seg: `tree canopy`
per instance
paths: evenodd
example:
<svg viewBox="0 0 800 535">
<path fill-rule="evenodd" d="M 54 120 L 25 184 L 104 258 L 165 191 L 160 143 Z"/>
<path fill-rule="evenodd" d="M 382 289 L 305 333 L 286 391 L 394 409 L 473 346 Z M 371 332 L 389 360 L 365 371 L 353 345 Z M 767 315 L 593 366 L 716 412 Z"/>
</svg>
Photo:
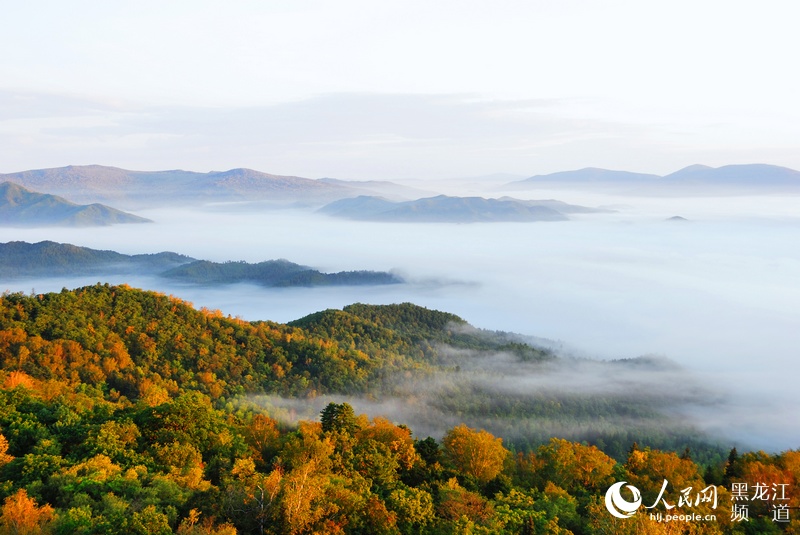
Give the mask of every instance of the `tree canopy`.
<svg viewBox="0 0 800 535">
<path fill-rule="evenodd" d="M 119 286 L 100 285 L 40 295 L 5 294 L 0 301 L 0 533 L 108 534 L 374 534 L 663 533 L 676 528 L 650 518 L 644 510 L 624 521 L 609 515 L 602 498 L 612 482 L 624 481 L 639 488 L 647 505 L 655 501 L 665 479 L 669 483 L 664 500 L 676 504 L 684 489 L 715 489 L 719 500 L 715 522 L 680 524 L 680 531 L 695 533 L 791 533 L 800 530 L 793 513 L 800 504 L 800 452 L 771 453 L 734 451 L 700 465 L 693 451 L 684 453 L 628 444 L 625 457 L 616 459 L 596 445 L 555 437 L 529 448 L 509 443 L 490 431 L 456 423 L 440 436 L 417 436 L 403 421 L 357 413 L 346 394 L 389 388 L 392 374 L 428 373 L 440 366 L 437 349 L 445 340 L 459 348 L 509 348 L 509 340 L 470 331 L 458 317 L 405 304 L 382 308 L 363 305 L 315 314 L 288 325 L 269 322 L 246 322 L 209 310 L 198 310 L 176 298 Z M 257 393 L 282 394 L 307 403 L 324 393 L 332 399 L 315 420 L 284 422 L 250 399 Z M 750 499 L 759 487 L 770 491 L 750 503 L 748 522 L 732 521 L 734 484 L 749 484 Z M 512 348 L 521 358 L 554 358 L 541 349 Z M 773 521 L 779 506 L 793 512 L 785 523 Z M 695 509 L 707 515 L 710 506 L 704 502 Z M 455 405 L 452 418 L 461 418 Z"/>
</svg>

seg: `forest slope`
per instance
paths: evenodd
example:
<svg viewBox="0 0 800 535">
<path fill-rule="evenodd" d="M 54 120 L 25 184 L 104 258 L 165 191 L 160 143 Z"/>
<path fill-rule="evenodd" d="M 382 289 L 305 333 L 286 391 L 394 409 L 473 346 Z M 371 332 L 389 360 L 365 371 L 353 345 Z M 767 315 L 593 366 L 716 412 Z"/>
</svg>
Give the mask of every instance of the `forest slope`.
<svg viewBox="0 0 800 535">
<path fill-rule="evenodd" d="M 89 383 L 134 401 L 157 392 L 172 395 L 186 389 L 199 391 L 218 401 L 246 395 L 281 396 L 268 402 L 281 408 L 284 397 L 312 399 L 325 395 L 345 395 L 388 403 L 423 431 L 436 432 L 444 422 L 464 421 L 483 426 L 521 444 L 538 444 L 553 433 L 596 442 L 618 455 L 634 440 L 665 446 L 697 439 L 697 432 L 665 412 L 686 405 L 719 401 L 670 362 L 651 359 L 602 363 L 560 358 L 545 349 L 529 345 L 519 336 L 476 329 L 457 316 L 408 304 L 378 306 L 361 304 L 317 313 L 290 323 L 248 322 L 223 316 L 220 312 L 198 311 L 176 298 L 120 286 L 99 285 L 37 296 L 5 295 L 0 310 L 0 353 L 3 368 L 19 370 L 37 379 Z M 677 381 L 685 387 L 669 387 Z"/>
<path fill-rule="evenodd" d="M 612 481 L 627 481 L 641 489 L 645 503 L 653 503 L 664 479 L 669 485 L 665 499 L 676 505 L 680 491 L 718 496 L 718 502 L 700 501 L 688 512 L 717 515 L 714 522 L 698 528 L 697 533 L 740 533 L 731 517 L 730 484 L 742 480 L 783 486 L 786 507 L 798 506 L 800 452 L 716 455 L 697 464 L 687 449 L 682 455 L 629 442 L 616 460 L 592 445 L 552 437 L 509 451 L 508 441 L 464 424 L 451 425 L 435 438 L 412 435 L 412 430 L 381 417 L 358 416 L 348 402 L 329 402 L 307 422 L 276 422 L 260 404 L 258 394 L 294 398 L 299 406 L 323 397 L 362 395 L 362 399 L 404 395 L 398 378 L 436 379 L 455 416 L 468 422 L 486 401 L 475 375 L 495 369 L 495 386 L 503 367 L 517 371 L 512 375 L 539 373 L 545 383 L 559 379 L 553 371 L 577 370 L 581 365 L 525 343 L 516 335 L 479 330 L 454 315 L 407 304 L 377 306 L 360 304 L 316 313 L 286 325 L 272 322 L 246 322 L 163 295 L 122 286 L 99 285 L 42 295 L 4 294 L 0 304 L 0 530 L 20 532 L 162 534 L 363 534 L 538 533 L 585 534 L 654 532 L 660 525 L 644 512 L 621 522 L 604 510 L 601 498 Z M 529 403 L 534 422 L 542 409 L 567 419 L 588 410 L 595 419 L 630 408 L 624 399 L 595 398 L 597 405 L 557 407 L 558 398 L 546 395 L 537 404 L 507 389 L 493 391 L 511 412 Z M 797 522 L 773 523 L 768 502 L 752 502 L 750 512 L 752 533 L 776 533 L 797 527 Z M 672 366 L 652 359 L 606 363 L 618 375 L 623 368 L 659 372 Z M 658 403 L 676 400 L 639 396 L 633 401 Z M 644 427 L 634 430 L 643 441 L 654 439 Z M 462 373 L 472 378 L 466 383 L 452 379 Z"/>
</svg>

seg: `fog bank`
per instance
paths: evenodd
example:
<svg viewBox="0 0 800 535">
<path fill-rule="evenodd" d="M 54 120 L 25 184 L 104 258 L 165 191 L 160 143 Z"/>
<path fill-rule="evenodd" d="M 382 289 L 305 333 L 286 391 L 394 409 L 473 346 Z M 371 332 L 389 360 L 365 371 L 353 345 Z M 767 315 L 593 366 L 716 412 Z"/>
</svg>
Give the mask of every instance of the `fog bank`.
<svg viewBox="0 0 800 535">
<path fill-rule="evenodd" d="M 46 239 L 130 254 L 172 251 L 212 261 L 286 259 L 327 271 L 358 270 L 396 270 L 408 278 L 409 284 L 380 287 L 268 289 L 246 284 L 210 288 L 177 284 L 156 278 L 90 279 L 50 279 L 0 281 L 3 290 L 43 292 L 98 282 L 123 282 L 176 295 L 191 302 L 250 320 L 288 321 L 325 308 L 339 308 L 354 301 L 379 304 L 406 301 L 454 313 L 478 327 L 523 333 L 563 342 L 579 353 L 605 359 L 626 358 L 655 353 L 676 361 L 700 383 L 711 385 L 730 400 L 726 413 L 705 416 L 708 426 L 723 426 L 730 436 L 748 438 L 759 448 L 797 448 L 800 424 L 780 420 L 779 415 L 800 402 L 793 380 L 799 370 L 796 357 L 800 341 L 800 249 L 800 218 L 796 215 L 796 199 L 781 197 L 668 198 L 624 198 L 571 192 L 559 200 L 593 206 L 614 204 L 619 213 L 581 216 L 559 223 L 425 224 L 359 223 L 337 220 L 300 210 L 248 211 L 247 207 L 230 206 L 204 210 L 138 211 L 156 224 L 91 229 L 0 229 L 0 241 Z M 688 218 L 688 222 L 664 221 L 675 214 Z"/>
</svg>

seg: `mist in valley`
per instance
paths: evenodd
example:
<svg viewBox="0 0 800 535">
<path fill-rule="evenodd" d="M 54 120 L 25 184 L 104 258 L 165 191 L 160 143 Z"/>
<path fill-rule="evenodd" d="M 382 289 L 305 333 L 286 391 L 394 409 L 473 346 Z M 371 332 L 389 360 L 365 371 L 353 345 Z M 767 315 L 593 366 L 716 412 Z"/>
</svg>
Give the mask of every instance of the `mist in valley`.
<svg viewBox="0 0 800 535">
<path fill-rule="evenodd" d="M 667 359 L 656 357 L 611 362 L 565 357 L 541 361 L 527 361 L 509 352 L 465 350 L 439 347 L 440 359 L 451 364 L 433 373 L 405 374 L 389 378 L 386 393 L 363 395 L 326 395 L 308 399 L 285 398 L 277 396 L 253 396 L 248 401 L 264 408 L 285 424 L 292 425 L 299 420 L 315 419 L 328 403 L 350 402 L 357 413 L 384 416 L 409 426 L 419 439 L 428 436 L 442 438 L 450 428 L 462 423 L 487 430 L 521 449 L 529 449 L 554 437 L 597 443 L 610 454 L 623 455 L 633 441 L 657 441 L 656 446 L 679 449 L 688 441 L 723 448 L 730 445 L 730 437 L 706 430 L 692 415 L 699 408 L 719 412 L 725 405 L 724 395 L 695 380 L 691 373 Z"/>
<path fill-rule="evenodd" d="M 589 392 L 644 394 L 654 407 L 662 396 L 672 417 L 746 447 L 774 450 L 796 448 L 800 425 L 784 415 L 800 401 L 794 382 L 800 338 L 800 250 L 792 246 L 800 241 L 800 220 L 796 196 L 644 197 L 568 190 L 492 193 L 615 208 L 616 213 L 575 215 L 563 222 L 447 224 L 353 222 L 324 216 L 307 209 L 270 209 L 244 203 L 134 212 L 156 222 L 148 225 L 121 225 L 92 229 L 58 228 L 0 229 L 0 241 L 54 241 L 131 254 L 171 251 L 212 261 L 243 260 L 251 262 L 282 258 L 327 272 L 357 270 L 393 271 L 408 281 L 402 285 L 273 289 L 250 284 L 207 286 L 182 284 L 148 274 L 1 280 L 2 290 L 43 293 L 100 282 L 119 283 L 160 291 L 247 320 L 291 321 L 316 311 L 359 302 L 378 304 L 408 302 L 457 314 L 478 328 L 507 331 L 548 339 L 562 355 L 604 360 L 656 355 L 656 361 L 670 365 L 637 371 L 568 360 L 553 368 L 521 364 L 499 354 L 477 356 L 455 376 L 441 377 L 406 385 L 406 399 L 352 400 L 356 410 L 408 422 L 415 431 L 434 435 L 443 424 L 457 423 L 429 393 L 441 388 L 475 388 L 481 392 L 573 394 Z M 319 412 L 309 401 L 268 401 L 289 411 L 290 403 Z M 544 432 L 571 434 L 554 421 L 542 423 Z M 646 414 L 619 425 L 642 425 L 651 417 Z M 682 216 L 688 221 L 666 221 L 673 216 Z M 474 424 L 491 427 L 491 418 Z"/>
</svg>

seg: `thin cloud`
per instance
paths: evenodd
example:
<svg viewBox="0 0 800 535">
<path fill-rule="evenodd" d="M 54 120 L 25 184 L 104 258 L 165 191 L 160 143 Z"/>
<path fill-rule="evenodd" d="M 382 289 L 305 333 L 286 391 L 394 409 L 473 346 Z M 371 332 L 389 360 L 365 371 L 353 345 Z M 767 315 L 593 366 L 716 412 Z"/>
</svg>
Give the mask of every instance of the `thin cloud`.
<svg viewBox="0 0 800 535">
<path fill-rule="evenodd" d="M 546 148 L 589 140 L 612 139 L 629 127 L 608 122 L 579 120 L 558 115 L 562 103 L 556 100 L 498 101 L 465 95 L 336 94 L 271 105 L 240 108 L 223 108 L 168 106 L 144 106 L 128 102 L 112 102 L 52 94 L 7 92 L 3 100 L 9 104 L 0 108 L 0 134 L 7 147 L 16 147 L 17 168 L 8 168 L 15 160 L 5 162 L 8 171 L 89 162 L 139 169 L 183 168 L 198 171 L 246 166 L 269 172 L 350 178 L 429 176 L 451 176 L 455 173 L 494 172 L 497 158 L 511 157 L 517 168 L 532 148 Z M 37 147 L 39 157 L 32 161 L 33 147 Z M 94 161 L 100 153 L 104 162 Z"/>
</svg>

